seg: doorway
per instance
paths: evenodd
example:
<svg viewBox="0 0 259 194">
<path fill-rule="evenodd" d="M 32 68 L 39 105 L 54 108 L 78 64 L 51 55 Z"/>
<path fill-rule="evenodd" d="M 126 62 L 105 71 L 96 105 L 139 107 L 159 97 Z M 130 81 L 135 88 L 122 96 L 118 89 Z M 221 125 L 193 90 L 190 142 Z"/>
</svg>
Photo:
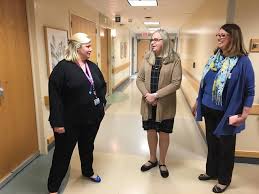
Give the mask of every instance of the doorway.
<svg viewBox="0 0 259 194">
<path fill-rule="evenodd" d="M 103 28 L 101 26 L 100 30 L 101 46 L 101 70 L 103 74 L 105 80 L 107 84 L 107 94 L 109 94 L 109 86 L 110 82 L 109 69 L 109 62 L 108 58 L 109 54 L 108 50 L 109 50 L 108 45 L 109 39 L 108 41 L 109 36 L 107 35 L 111 33 L 108 33 L 109 29 Z"/>
<path fill-rule="evenodd" d="M 0 42 L 0 87 L 3 89 L 0 97 L 0 167 L 0 181 L 26 160 L 38 153 L 38 142 L 36 122 L 35 103 L 34 98 L 32 74 L 28 27 L 27 22 L 26 1 L 22 0 L 12 0 L 12 7 L 9 0 L 1 0 L 1 5 L 0 10 L 1 16 L 0 21 L 1 25 L 0 30 Z"/>
<path fill-rule="evenodd" d="M 137 47 L 137 56 L 138 54 L 137 59 L 138 63 L 137 64 L 137 71 L 139 71 L 141 65 L 142 65 L 144 58 L 145 54 L 149 51 L 150 40 L 142 39 L 143 40 L 138 40 Z"/>
<path fill-rule="evenodd" d="M 78 16 L 71 14 L 71 30 L 72 34 L 79 32 L 82 32 L 87 34 L 91 39 L 91 45 L 93 50 L 91 54 L 90 59 L 91 61 L 97 64 L 97 59 L 96 38 L 96 34 L 97 30 L 96 29 L 96 25 L 95 23 L 85 19 L 79 16 Z"/>
</svg>

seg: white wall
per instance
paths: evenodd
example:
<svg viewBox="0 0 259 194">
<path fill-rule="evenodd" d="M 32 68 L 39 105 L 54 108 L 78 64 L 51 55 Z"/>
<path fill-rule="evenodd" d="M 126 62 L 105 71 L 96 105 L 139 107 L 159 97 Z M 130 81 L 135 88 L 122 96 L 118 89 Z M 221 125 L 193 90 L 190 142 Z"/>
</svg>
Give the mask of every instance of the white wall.
<svg viewBox="0 0 259 194">
<path fill-rule="evenodd" d="M 124 26 L 117 25 L 115 27 L 117 35 L 117 36 L 113 38 L 114 47 L 113 50 L 113 56 L 114 60 L 112 64 L 113 66 L 111 67 L 115 68 L 127 63 L 130 63 L 130 57 L 131 59 L 130 52 L 131 37 L 130 32 L 128 28 Z M 130 66 L 122 71 L 119 72 L 115 74 L 113 74 L 112 79 L 112 85 L 115 86 L 130 75 Z M 120 50 L 121 42 L 126 42 L 127 44 L 128 45 L 126 59 L 125 57 L 123 58 L 120 57 Z"/>
<path fill-rule="evenodd" d="M 200 80 L 202 70 L 207 61 L 209 56 L 213 54 L 213 51 L 216 47 L 216 40 L 215 35 L 220 26 L 225 23 L 226 19 L 227 1 L 225 0 L 212 0 L 208 1 L 205 1 L 199 9 L 194 13 L 189 21 L 180 29 L 178 47 L 179 45 L 178 51 L 180 54 L 182 62 L 182 66 L 195 76 L 196 80 Z M 192 67 L 194 61 L 196 63 L 196 67 L 194 70 Z"/>
<path fill-rule="evenodd" d="M 253 38 L 259 39 L 259 22 L 258 24 L 259 16 L 259 1 L 257 0 L 248 0 L 250 1 L 242 0 L 236 0 L 236 10 L 235 17 L 234 21 L 238 24 L 239 24 L 242 30 L 244 36 L 244 40 L 246 48 L 249 49 L 250 39 Z M 249 57 L 252 61 L 255 73 L 257 75 L 255 78 L 255 85 L 259 86 L 259 76 L 258 78 L 259 72 L 259 66 L 258 68 L 259 60 L 259 53 L 251 53 L 250 51 Z M 259 91 L 258 87 L 256 89 L 255 103 L 259 105 Z"/>
<path fill-rule="evenodd" d="M 258 23 L 259 17 L 259 10 L 258 12 L 259 4 L 259 0 L 236 0 L 236 9 L 234 21 L 241 27 L 244 36 L 244 40 L 246 48 L 249 48 L 250 39 L 255 38 L 259 39 L 259 27 Z M 238 136 L 238 140 L 237 149 L 244 150 L 259 151 L 259 115 L 255 116 L 249 116 L 246 128 L 246 131 Z M 259 65 L 258 67 L 259 61 L 259 53 L 250 53 L 249 56 L 252 62 L 255 73 L 255 82 L 256 90 L 254 102 L 255 104 L 259 104 L 259 88 L 258 90 L 259 82 Z"/>
</svg>

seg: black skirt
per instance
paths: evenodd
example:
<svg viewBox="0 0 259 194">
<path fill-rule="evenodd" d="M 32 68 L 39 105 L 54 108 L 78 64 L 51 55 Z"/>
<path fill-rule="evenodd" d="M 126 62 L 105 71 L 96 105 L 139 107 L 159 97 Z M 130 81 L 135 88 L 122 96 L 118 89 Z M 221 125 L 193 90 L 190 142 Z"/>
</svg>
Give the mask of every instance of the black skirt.
<svg viewBox="0 0 259 194">
<path fill-rule="evenodd" d="M 148 130 L 153 129 L 157 131 L 158 132 L 172 133 L 173 129 L 174 122 L 174 118 L 170 119 L 163 120 L 160 122 L 156 122 L 156 106 L 152 106 L 152 118 L 148 120 L 142 122 L 144 130 Z"/>
</svg>

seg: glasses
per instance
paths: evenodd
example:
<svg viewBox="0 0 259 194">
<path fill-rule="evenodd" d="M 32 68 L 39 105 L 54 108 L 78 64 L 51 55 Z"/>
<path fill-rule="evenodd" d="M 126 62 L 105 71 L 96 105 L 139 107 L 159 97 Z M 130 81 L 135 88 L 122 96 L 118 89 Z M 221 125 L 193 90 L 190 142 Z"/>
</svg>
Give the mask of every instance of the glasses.
<svg viewBox="0 0 259 194">
<path fill-rule="evenodd" d="M 162 40 L 164 39 L 153 38 L 155 39 L 151 39 L 150 42 L 157 42 Z"/>
<path fill-rule="evenodd" d="M 221 39 L 227 38 L 225 37 L 229 35 L 230 34 L 221 33 L 223 34 L 217 33 L 216 36 L 218 38 L 223 38 Z"/>
</svg>

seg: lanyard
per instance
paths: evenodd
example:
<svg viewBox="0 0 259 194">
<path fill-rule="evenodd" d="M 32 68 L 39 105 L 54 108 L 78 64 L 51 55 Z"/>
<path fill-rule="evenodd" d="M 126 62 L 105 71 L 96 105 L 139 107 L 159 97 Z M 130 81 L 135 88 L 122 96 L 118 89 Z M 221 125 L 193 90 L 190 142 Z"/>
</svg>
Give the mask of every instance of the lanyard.
<svg viewBox="0 0 259 194">
<path fill-rule="evenodd" d="M 93 91 L 93 93 L 96 97 L 95 87 L 94 86 L 94 82 L 91 72 L 87 63 L 85 63 L 85 70 L 87 71 L 84 72 L 87 78 L 91 85 L 89 92 L 90 96 L 92 93 Z"/>
<path fill-rule="evenodd" d="M 84 72 L 87 78 L 91 85 L 92 87 L 94 84 L 94 82 L 91 72 L 87 63 L 85 63 L 85 66 L 86 72 Z"/>
</svg>

